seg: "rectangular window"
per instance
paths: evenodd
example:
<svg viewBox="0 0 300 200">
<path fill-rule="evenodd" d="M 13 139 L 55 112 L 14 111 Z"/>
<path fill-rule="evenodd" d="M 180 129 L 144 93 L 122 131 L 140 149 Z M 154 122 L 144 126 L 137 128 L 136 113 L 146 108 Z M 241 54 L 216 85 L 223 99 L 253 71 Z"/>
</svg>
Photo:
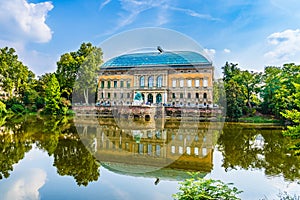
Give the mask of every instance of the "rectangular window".
<svg viewBox="0 0 300 200">
<path fill-rule="evenodd" d="M 196 99 L 199 99 L 199 93 L 196 93 L 195 96 Z"/>
<path fill-rule="evenodd" d="M 175 146 L 171 146 L 171 153 L 174 154 L 176 153 L 176 147 Z"/>
<path fill-rule="evenodd" d="M 192 81 L 193 80 L 189 79 L 187 81 L 187 87 L 192 87 Z"/>
<path fill-rule="evenodd" d="M 111 86 L 111 81 L 108 81 L 107 84 L 107 88 L 110 88 Z"/>
<path fill-rule="evenodd" d="M 144 145 L 143 144 L 139 144 L 138 146 L 138 150 L 139 154 L 143 154 L 144 152 L 143 153 L 144 149 Z"/>
<path fill-rule="evenodd" d="M 183 93 L 180 93 L 180 98 L 183 98 Z"/>
<path fill-rule="evenodd" d="M 117 98 L 117 93 L 114 93 L 114 98 Z"/>
<path fill-rule="evenodd" d="M 208 79 L 204 79 L 203 82 L 203 87 L 208 87 Z"/>
<path fill-rule="evenodd" d="M 127 93 L 127 98 L 130 98 L 130 93 Z"/>
<path fill-rule="evenodd" d="M 114 88 L 117 88 L 117 81 L 114 81 Z"/>
<path fill-rule="evenodd" d="M 101 96 L 102 100 L 104 97 L 104 93 L 102 91 Z"/>
<path fill-rule="evenodd" d="M 187 98 L 191 98 L 191 93 L 188 93 Z"/>
<path fill-rule="evenodd" d="M 110 95 L 111 97 L 110 93 L 107 93 L 107 98 L 110 99 Z"/>
<path fill-rule="evenodd" d="M 180 87 L 184 87 L 184 80 L 180 80 Z"/>
<path fill-rule="evenodd" d="M 104 88 L 105 82 L 106 81 L 101 81 L 101 88 Z"/>
<path fill-rule="evenodd" d="M 123 88 L 124 86 L 124 81 L 122 79 L 120 82 L 120 87 Z"/>
<path fill-rule="evenodd" d="M 176 80 L 172 80 L 172 87 L 174 87 L 175 89 L 176 85 Z"/>
<path fill-rule="evenodd" d="M 161 145 L 160 147 L 160 145 L 156 145 L 156 155 L 159 156 L 160 156 Z"/>
<path fill-rule="evenodd" d="M 130 80 L 128 80 L 127 83 L 127 88 L 130 88 Z"/>
<path fill-rule="evenodd" d="M 121 100 L 123 97 L 123 93 L 121 93 L 120 96 Z"/>
<path fill-rule="evenodd" d="M 176 94 L 174 93 L 172 93 L 172 98 L 175 99 L 176 98 Z"/>
<path fill-rule="evenodd" d="M 199 149 L 200 148 L 196 147 L 194 149 L 194 154 L 198 156 L 199 154 Z"/>
<path fill-rule="evenodd" d="M 152 155 L 152 144 L 148 144 L 148 155 Z"/>
<path fill-rule="evenodd" d="M 201 80 L 197 79 L 195 81 L 195 87 L 200 87 L 200 81 Z"/>
</svg>

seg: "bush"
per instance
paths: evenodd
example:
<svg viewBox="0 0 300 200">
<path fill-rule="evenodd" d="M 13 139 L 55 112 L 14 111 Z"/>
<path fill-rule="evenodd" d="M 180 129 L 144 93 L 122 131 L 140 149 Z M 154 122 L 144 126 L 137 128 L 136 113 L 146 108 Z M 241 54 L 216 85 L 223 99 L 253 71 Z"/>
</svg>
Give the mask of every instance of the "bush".
<svg viewBox="0 0 300 200">
<path fill-rule="evenodd" d="M 0 115 L 6 113 L 7 113 L 6 106 L 4 103 L 0 101 Z"/>
<path fill-rule="evenodd" d="M 211 200 L 215 199 L 232 200 L 236 200 L 241 199 L 235 196 L 243 191 L 239 191 L 236 187 L 230 188 L 229 185 L 231 184 L 226 184 L 219 180 L 206 179 L 200 178 L 195 178 L 195 176 L 192 177 L 194 178 L 186 179 L 185 181 L 178 183 L 181 185 L 179 189 L 181 191 L 173 195 L 173 197 L 178 200 Z"/>
<path fill-rule="evenodd" d="M 25 110 L 24 106 L 20 104 L 15 104 L 11 106 L 13 107 L 9 108 L 15 113 L 23 113 Z"/>
</svg>

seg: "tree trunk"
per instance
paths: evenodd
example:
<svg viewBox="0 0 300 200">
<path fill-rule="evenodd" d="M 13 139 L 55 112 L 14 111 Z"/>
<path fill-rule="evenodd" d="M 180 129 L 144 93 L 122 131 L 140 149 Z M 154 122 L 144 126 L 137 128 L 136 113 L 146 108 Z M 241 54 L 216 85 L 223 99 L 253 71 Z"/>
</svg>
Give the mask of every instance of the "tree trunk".
<svg viewBox="0 0 300 200">
<path fill-rule="evenodd" d="M 85 89 L 83 90 L 84 94 L 85 103 L 88 104 L 88 89 Z"/>
</svg>

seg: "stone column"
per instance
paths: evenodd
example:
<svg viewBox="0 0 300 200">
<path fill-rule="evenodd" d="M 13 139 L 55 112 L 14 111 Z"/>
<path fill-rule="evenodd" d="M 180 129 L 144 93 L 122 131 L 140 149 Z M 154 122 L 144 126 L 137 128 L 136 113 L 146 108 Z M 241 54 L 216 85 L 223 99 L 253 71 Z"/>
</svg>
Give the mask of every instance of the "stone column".
<svg viewBox="0 0 300 200">
<path fill-rule="evenodd" d="M 144 93 L 144 103 L 147 103 L 148 101 L 148 93 Z"/>
</svg>

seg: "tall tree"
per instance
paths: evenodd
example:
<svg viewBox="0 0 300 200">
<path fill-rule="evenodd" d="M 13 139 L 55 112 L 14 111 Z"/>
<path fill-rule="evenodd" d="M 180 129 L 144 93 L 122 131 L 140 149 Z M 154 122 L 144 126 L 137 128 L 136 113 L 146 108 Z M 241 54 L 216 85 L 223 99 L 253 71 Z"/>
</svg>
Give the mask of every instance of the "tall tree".
<svg viewBox="0 0 300 200">
<path fill-rule="evenodd" d="M 85 88 L 89 85 L 91 85 L 90 81 L 94 81 L 94 75 L 96 75 L 96 71 L 99 66 L 102 62 L 102 53 L 101 49 L 94 46 L 90 43 L 82 43 L 79 49 L 75 52 L 66 53 L 62 55 L 57 63 L 57 68 L 56 73 L 57 79 L 60 85 L 62 96 L 70 100 L 72 99 L 72 95 L 75 81 L 80 80 Z M 81 80 L 83 76 L 88 80 Z M 87 90 L 83 93 L 88 95 Z M 75 88 L 80 89 L 78 86 Z M 88 88 L 92 89 L 90 86 Z"/>
<path fill-rule="evenodd" d="M 291 148 L 293 150 L 294 150 L 295 155 L 300 155 L 300 72 L 297 76 L 296 82 L 292 82 L 296 89 L 295 93 L 292 94 L 292 98 L 296 106 L 296 107 L 291 110 L 286 110 L 283 112 L 280 113 L 287 119 L 292 121 L 295 125 L 293 126 L 288 126 L 288 130 L 284 131 L 284 135 L 287 136 L 288 136 L 296 140 L 294 144 Z"/>
<path fill-rule="evenodd" d="M 272 67 L 270 66 L 265 68 L 264 73 L 262 78 L 263 84 L 263 85 L 260 92 L 260 96 L 262 97 L 263 101 L 261 105 L 262 109 L 261 109 L 263 113 L 268 114 L 274 114 L 278 116 L 280 111 L 277 107 L 276 104 L 277 104 L 276 99 L 277 93 L 281 86 L 280 79 L 280 75 L 282 71 L 283 70 L 279 67 Z"/>
<path fill-rule="evenodd" d="M 296 88 L 294 83 L 300 83 L 299 77 L 300 69 L 300 65 L 296 65 L 293 63 L 289 64 L 285 64 L 282 68 L 276 67 L 269 67 L 265 68 L 264 79 L 264 85 L 261 91 L 261 95 L 264 101 L 262 105 L 264 111 L 268 114 L 273 114 L 277 116 L 277 117 L 281 117 L 281 112 L 285 110 L 291 110 L 297 108 L 297 106 L 294 100 L 294 95 L 296 92 Z"/>
<path fill-rule="evenodd" d="M 53 74 L 52 74 L 49 81 L 48 80 L 47 86 L 45 90 L 46 97 L 45 98 L 45 113 L 50 114 L 56 115 L 61 113 L 60 102 L 60 87 L 55 75 Z"/>
<path fill-rule="evenodd" d="M 102 51 L 100 48 L 92 47 L 92 50 L 86 58 L 80 67 L 77 74 L 77 78 L 74 86 L 75 90 L 83 93 L 84 99 L 86 104 L 89 103 L 89 90 L 92 94 L 96 94 L 98 72 L 103 61 L 102 60 Z"/>
<path fill-rule="evenodd" d="M 227 61 L 224 67 L 222 67 L 223 71 L 223 77 L 224 85 L 226 96 L 226 102 L 227 108 L 226 113 L 227 117 L 231 118 L 232 119 L 236 119 L 242 116 L 243 112 L 244 97 L 242 91 L 241 85 L 237 83 L 236 78 L 240 73 L 240 69 L 237 66 L 237 64 L 230 63 L 230 65 Z"/>
<path fill-rule="evenodd" d="M 3 47 L 5 48 L 0 48 L 0 85 L 4 91 L 8 94 L 9 98 L 16 97 L 22 99 L 26 90 L 29 86 L 30 82 L 33 81 L 34 77 L 35 76 L 33 72 L 28 69 L 21 61 L 19 61 L 15 51 L 13 48 Z"/>
<path fill-rule="evenodd" d="M 246 71 L 241 71 L 240 74 L 235 77 L 236 81 L 241 85 L 242 89 L 243 90 L 241 90 L 246 101 L 246 106 L 251 109 L 255 101 L 254 99 L 257 95 L 259 93 L 260 87 L 259 85 L 261 82 L 262 73 L 249 72 L 248 70 L 244 70 Z"/>
</svg>

